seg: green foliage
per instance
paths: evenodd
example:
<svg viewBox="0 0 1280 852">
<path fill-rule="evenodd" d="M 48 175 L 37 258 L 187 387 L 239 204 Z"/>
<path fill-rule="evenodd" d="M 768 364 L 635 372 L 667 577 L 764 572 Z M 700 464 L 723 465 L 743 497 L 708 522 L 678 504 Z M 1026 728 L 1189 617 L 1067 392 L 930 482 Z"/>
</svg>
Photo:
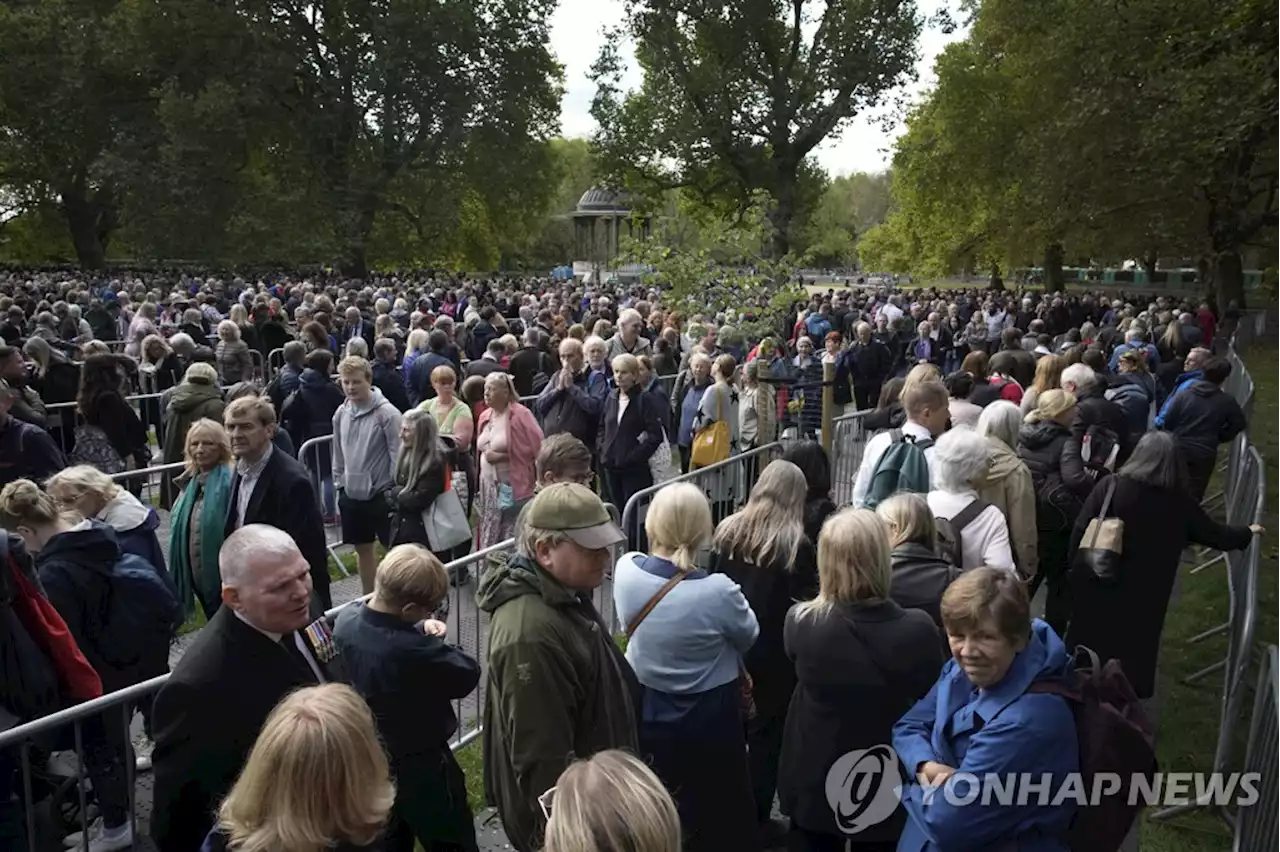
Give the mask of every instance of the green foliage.
<svg viewBox="0 0 1280 852">
<path fill-rule="evenodd" d="M 1254 0 L 1133 0 L 1117 7 L 1076 0 L 987 0 L 977 8 L 969 38 L 946 49 L 936 63 L 937 87 L 913 113 L 894 158 L 896 211 L 868 241 L 874 255 L 898 269 L 933 275 L 991 262 L 1040 265 L 1041 257 L 1087 263 L 1170 256 L 1217 258 L 1221 280 L 1238 261 L 1242 247 L 1267 234 L 1276 223 L 1277 141 L 1277 7 Z"/>
<path fill-rule="evenodd" d="M 558 122 L 560 69 L 548 49 L 548 23 L 554 0 L 502 0 L 425 4 L 410 0 L 339 0 L 317 5 L 265 0 L 229 4 L 200 0 L 33 0 L 0 5 L 0 194 L 22 200 L 19 211 L 58 205 L 81 263 L 100 266 L 117 233 L 141 256 L 216 260 L 334 261 L 360 275 L 371 261 L 452 260 L 489 268 L 533 242 L 560 177 L 549 142 Z"/>
<path fill-rule="evenodd" d="M 830 0 L 824 4 L 767 0 L 631 0 L 622 32 L 609 38 L 592 72 L 598 88 L 591 112 L 601 127 L 595 139 L 602 174 L 609 183 L 655 198 L 666 189 L 685 187 L 722 216 L 754 206 L 758 191 L 769 196 L 770 254 L 779 259 L 792 249 L 805 216 L 825 188 L 820 173 L 808 158 L 815 147 L 859 112 L 880 102 L 890 90 L 911 76 L 922 20 L 913 2 L 880 4 L 849 0 Z M 620 36 L 633 40 L 645 80 L 638 91 L 621 91 Z"/>
<path fill-rule="evenodd" d="M 650 270 L 643 278 L 646 284 L 661 287 L 671 304 L 692 313 L 713 313 L 723 311 L 753 314 L 757 326 L 745 323 L 742 330 L 757 337 L 772 330 L 772 322 L 787 312 L 795 300 L 806 298 L 803 288 L 790 279 L 795 258 L 774 259 L 770 254 L 771 223 L 767 212 L 768 200 L 761 192 L 741 214 L 732 220 L 712 214 L 686 198 L 677 201 L 687 218 L 695 225 L 696 237 L 685 227 L 690 223 L 681 217 L 659 218 L 649 238 L 624 239 L 619 262 L 641 264 Z"/>
<path fill-rule="evenodd" d="M 827 187 L 801 233 L 804 246 L 800 253 L 805 266 L 834 267 L 852 267 L 857 262 L 859 242 L 870 229 L 884 221 L 891 203 L 891 176 L 888 172 L 875 174 L 858 173 L 833 180 Z"/>
</svg>

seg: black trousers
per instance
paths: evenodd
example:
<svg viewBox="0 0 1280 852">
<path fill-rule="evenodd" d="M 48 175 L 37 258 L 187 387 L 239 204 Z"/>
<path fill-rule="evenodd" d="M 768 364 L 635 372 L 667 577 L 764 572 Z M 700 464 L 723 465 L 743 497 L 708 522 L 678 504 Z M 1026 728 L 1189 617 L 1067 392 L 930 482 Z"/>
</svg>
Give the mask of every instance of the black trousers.
<svg viewBox="0 0 1280 852">
<path fill-rule="evenodd" d="M 615 505 L 621 515 L 628 501 L 638 492 L 653 485 L 652 473 L 647 463 L 619 468 L 601 466 L 601 477 L 609 495 L 609 501 Z M 636 520 L 629 526 L 633 528 L 623 530 L 628 539 L 628 549 L 633 550 L 643 550 L 643 530 L 639 520 L 640 513 L 638 511 L 633 513 Z"/>
<path fill-rule="evenodd" d="M 686 475 L 689 471 L 691 466 L 691 447 L 679 446 L 678 448 L 680 457 L 681 473 Z"/>
<path fill-rule="evenodd" d="M 1198 503 L 1203 500 L 1216 465 L 1216 454 L 1208 456 L 1186 454 L 1189 490 L 1193 499 Z"/>
<path fill-rule="evenodd" d="M 881 388 L 878 386 L 861 386 L 855 385 L 853 389 L 856 410 L 860 411 L 875 408 L 878 403 Z"/>
<path fill-rule="evenodd" d="M 1069 581 L 1070 557 L 1070 531 L 1060 531 L 1038 530 L 1038 571 L 1029 594 L 1034 595 L 1041 584 L 1047 584 L 1044 619 L 1060 636 L 1064 636 L 1070 621 L 1072 609 L 1072 599 Z"/>
<path fill-rule="evenodd" d="M 780 756 L 782 747 L 786 716 L 784 707 L 782 712 L 771 716 L 760 715 L 747 723 L 746 734 L 748 749 L 748 763 L 756 811 L 757 820 L 762 823 L 770 819 L 776 790 Z"/>
</svg>

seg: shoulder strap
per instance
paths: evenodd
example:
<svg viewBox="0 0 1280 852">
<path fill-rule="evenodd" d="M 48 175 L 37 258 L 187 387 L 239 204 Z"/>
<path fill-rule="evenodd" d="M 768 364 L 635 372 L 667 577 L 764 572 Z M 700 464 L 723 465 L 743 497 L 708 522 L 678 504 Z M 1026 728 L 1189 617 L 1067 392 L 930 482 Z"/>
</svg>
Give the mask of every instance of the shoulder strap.
<svg viewBox="0 0 1280 852">
<path fill-rule="evenodd" d="M 900 429 L 892 429 L 889 434 L 890 434 L 891 444 L 903 442 L 905 437 L 903 431 Z"/>
<path fill-rule="evenodd" d="M 980 499 L 976 498 L 954 517 L 950 519 L 953 528 L 958 532 L 962 530 L 977 518 L 990 504 Z"/>
<path fill-rule="evenodd" d="M 679 570 L 661 587 L 631 619 L 626 628 L 626 636 L 631 637 L 645 619 L 656 606 L 688 573 Z"/>
</svg>

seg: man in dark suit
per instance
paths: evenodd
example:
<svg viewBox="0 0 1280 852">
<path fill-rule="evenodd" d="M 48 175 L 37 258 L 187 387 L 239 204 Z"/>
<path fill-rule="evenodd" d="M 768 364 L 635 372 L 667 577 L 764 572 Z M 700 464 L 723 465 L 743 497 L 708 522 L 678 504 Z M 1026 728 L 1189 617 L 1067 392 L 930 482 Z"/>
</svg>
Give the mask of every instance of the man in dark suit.
<svg viewBox="0 0 1280 852">
<path fill-rule="evenodd" d="M 488 343 L 483 357 L 469 362 L 465 369 L 465 377 L 479 376 L 483 377 L 503 369 L 499 361 L 505 354 L 505 346 L 499 339 L 492 339 Z"/>
<path fill-rule="evenodd" d="M 188 852 L 198 849 L 214 821 L 215 809 L 234 784 L 268 714 L 285 695 L 298 688 L 340 679 L 330 668 L 332 646 L 327 640 L 316 643 L 309 628 L 311 584 L 310 569 L 293 539 L 280 530 L 253 523 L 236 531 L 224 542 L 219 555 L 223 605 L 199 635 L 157 695 L 154 704 L 154 800 L 152 836 L 161 852 Z"/>
<path fill-rule="evenodd" d="M 345 353 L 346 344 L 355 338 L 361 338 L 365 340 L 370 354 L 374 350 L 374 327 L 372 323 L 364 319 L 359 309 L 353 306 L 346 309 L 344 316 L 345 321 L 339 335 L 339 343 Z"/>
<path fill-rule="evenodd" d="M 323 522 L 313 487 L 306 470 L 301 463 L 282 452 L 274 452 L 271 440 L 276 428 L 275 413 L 269 401 L 262 397 L 250 396 L 236 400 L 226 407 L 224 419 L 236 464 L 225 530 L 228 536 L 236 529 L 251 524 L 266 524 L 284 531 L 294 539 L 310 567 L 314 593 L 321 610 L 332 607 Z"/>
</svg>

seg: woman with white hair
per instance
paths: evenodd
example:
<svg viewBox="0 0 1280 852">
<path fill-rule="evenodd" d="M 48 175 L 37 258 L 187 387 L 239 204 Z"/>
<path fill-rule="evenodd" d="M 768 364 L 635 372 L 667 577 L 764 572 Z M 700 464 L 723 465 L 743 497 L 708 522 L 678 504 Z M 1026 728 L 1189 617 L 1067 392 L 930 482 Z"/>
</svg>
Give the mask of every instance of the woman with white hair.
<svg viewBox="0 0 1280 852">
<path fill-rule="evenodd" d="M 241 338 L 239 326 L 228 319 L 218 323 L 217 332 L 219 341 L 216 347 L 216 361 L 219 375 L 224 386 L 253 379 L 253 363 L 248 346 Z"/>
<path fill-rule="evenodd" d="M 1035 490 L 1029 469 L 1016 453 L 1022 420 L 1020 407 L 1006 400 L 998 400 L 983 409 L 977 424 L 976 433 L 988 441 L 991 458 L 985 477 L 978 482 L 978 497 L 995 506 L 1005 517 L 1012 546 L 1015 565 L 1024 576 L 1032 577 L 1037 573 L 1038 562 Z"/>
<path fill-rule="evenodd" d="M 685 835 L 685 850 L 744 850 L 758 852 L 764 848 L 751 789 L 744 735 L 743 656 L 757 639 L 759 624 L 740 587 L 724 574 L 709 574 L 697 567 L 697 554 L 710 542 L 713 532 L 710 506 L 700 488 L 690 483 L 673 483 L 658 491 L 647 511 L 645 526 L 651 554 L 628 552 L 617 562 L 613 604 L 629 638 L 626 655 L 644 691 L 638 730 L 641 752 L 652 756 L 652 767 L 675 797 Z"/>
<path fill-rule="evenodd" d="M 891 849 L 905 820 L 900 810 L 848 838 L 837 823 L 837 814 L 852 814 L 853 778 L 841 776 L 840 801 L 833 801 L 827 780 L 834 765 L 849 753 L 887 744 L 895 721 L 928 692 L 944 659 L 938 629 L 925 611 L 903 608 L 891 599 L 890 547 L 885 524 L 869 509 L 845 509 L 825 521 L 818 539 L 817 562 L 820 587 L 817 598 L 790 608 L 783 629 L 784 648 L 795 668 L 797 683 L 786 718 L 778 782 L 780 804 L 792 821 L 788 849 L 804 852 L 866 848 Z"/>
<path fill-rule="evenodd" d="M 1076 398 L 1076 418 L 1071 429 L 1073 438 L 1080 444 L 1082 457 L 1089 468 L 1096 473 L 1103 470 L 1114 471 L 1126 461 L 1138 436 L 1131 435 L 1124 411 L 1117 403 L 1105 397 L 1105 388 L 1102 378 L 1088 364 L 1078 363 L 1064 368 L 1061 378 L 1061 387 Z"/>
<path fill-rule="evenodd" d="M 935 443 L 929 465 L 933 488 L 928 495 L 928 503 L 936 520 L 949 522 L 943 531 L 949 529 L 955 546 L 952 553 L 943 555 L 960 561 L 959 567 L 967 571 L 984 565 L 1015 570 L 1005 516 L 998 508 L 979 498 L 977 489 L 990 468 L 991 450 L 987 441 L 969 428 L 955 428 L 943 434 Z"/>
<path fill-rule="evenodd" d="M 591 335 L 587 337 L 583 345 L 583 349 L 588 373 L 587 385 L 589 393 L 601 383 L 607 383 L 611 375 L 611 366 L 607 359 L 608 346 L 600 336 Z"/>
</svg>

